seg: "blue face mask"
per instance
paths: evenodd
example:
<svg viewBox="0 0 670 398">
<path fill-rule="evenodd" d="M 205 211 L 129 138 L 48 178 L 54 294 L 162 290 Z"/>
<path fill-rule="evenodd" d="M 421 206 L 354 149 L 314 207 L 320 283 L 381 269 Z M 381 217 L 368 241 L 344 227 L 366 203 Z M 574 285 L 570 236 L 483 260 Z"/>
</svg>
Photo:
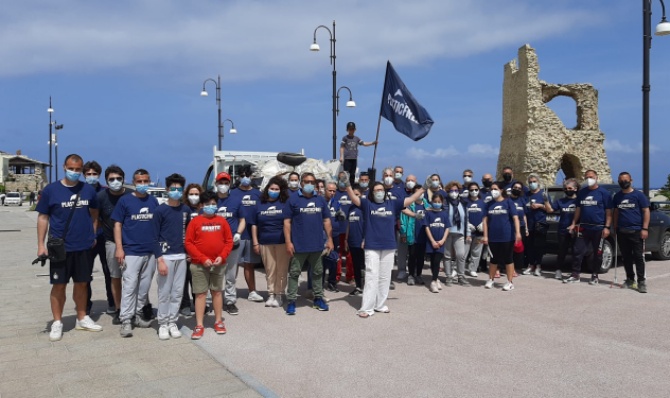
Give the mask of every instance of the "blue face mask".
<svg viewBox="0 0 670 398">
<path fill-rule="evenodd" d="M 183 194 L 183 190 L 179 189 L 181 190 L 170 190 L 168 193 L 168 197 L 171 199 L 175 200 L 179 200 L 181 199 Z"/>
<path fill-rule="evenodd" d="M 315 186 L 312 184 L 305 184 L 302 189 L 303 193 L 310 194 L 311 194 L 314 192 Z"/>
<path fill-rule="evenodd" d="M 536 182 L 533 182 L 529 183 L 529 188 L 532 190 L 536 190 L 538 187 L 538 183 Z"/>
<path fill-rule="evenodd" d="M 76 182 L 80 180 L 81 174 L 80 172 L 74 172 L 66 169 L 65 174 L 66 179 L 72 182 Z"/>
<path fill-rule="evenodd" d="M 280 193 L 280 191 L 275 191 L 269 190 L 268 193 L 269 198 L 273 199 L 277 199 L 279 197 Z"/>
<path fill-rule="evenodd" d="M 205 205 L 203 208 L 203 213 L 209 215 L 213 215 L 216 213 L 217 209 L 217 205 L 213 204 L 209 205 Z"/>
<path fill-rule="evenodd" d="M 441 209 L 442 207 L 442 203 L 433 203 L 431 204 L 434 209 Z"/>
<path fill-rule="evenodd" d="M 143 195 L 147 193 L 149 188 L 149 185 L 147 184 L 138 184 L 140 185 L 136 185 L 135 188 L 138 193 Z"/>
<path fill-rule="evenodd" d="M 367 189 L 369 185 L 369 183 L 367 182 L 363 182 L 359 183 L 360 187 L 364 189 Z"/>
<path fill-rule="evenodd" d="M 99 177 L 93 176 L 87 176 L 86 179 L 86 183 L 92 185 L 94 185 L 98 183 L 99 181 Z"/>
<path fill-rule="evenodd" d="M 251 179 L 248 177 L 242 177 L 240 180 L 240 184 L 243 186 L 249 186 L 251 183 Z"/>
</svg>

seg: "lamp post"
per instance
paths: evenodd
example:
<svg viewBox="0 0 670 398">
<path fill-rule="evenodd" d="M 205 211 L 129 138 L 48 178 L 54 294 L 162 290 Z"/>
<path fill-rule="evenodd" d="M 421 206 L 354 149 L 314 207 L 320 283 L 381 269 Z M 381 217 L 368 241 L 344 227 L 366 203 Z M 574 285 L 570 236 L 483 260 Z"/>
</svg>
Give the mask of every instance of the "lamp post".
<svg viewBox="0 0 670 398">
<path fill-rule="evenodd" d="M 642 87 L 643 97 L 643 135 L 642 139 L 643 155 L 643 192 L 648 198 L 650 189 L 649 154 L 650 150 L 649 135 L 649 119 L 650 121 L 649 108 L 650 80 L 650 66 L 651 28 L 652 0 L 643 0 L 643 83 Z M 656 28 L 655 34 L 661 36 L 670 34 L 670 22 L 666 20 L 665 5 L 663 0 L 659 0 L 662 7 L 662 19 Z"/>
<path fill-rule="evenodd" d="M 217 109 L 218 111 L 218 146 L 219 150 L 222 150 L 223 128 L 221 117 L 221 100 L 220 91 L 221 87 L 220 78 L 219 74 L 216 81 L 212 78 L 205 79 L 203 83 L 203 87 L 200 95 L 204 97 L 208 96 L 206 89 L 206 84 L 209 80 L 215 84 Z"/>
<path fill-rule="evenodd" d="M 332 106 L 333 120 L 333 159 L 336 159 L 336 148 L 337 134 L 336 130 L 337 102 L 336 95 L 337 97 L 336 68 L 336 57 L 335 46 L 336 42 L 335 29 L 335 21 L 333 21 L 332 31 L 324 25 L 320 25 L 315 28 L 313 36 L 313 43 L 310 47 L 310 51 L 319 51 L 320 48 L 316 41 L 316 33 L 318 29 L 322 28 L 329 32 L 330 38 L 330 60 L 333 67 L 332 76 L 332 92 L 333 108 Z"/>
<path fill-rule="evenodd" d="M 237 131 L 234 126 L 234 122 L 230 119 L 225 119 L 222 123 L 221 127 L 223 127 L 223 126 L 225 123 L 227 121 L 231 123 L 231 129 L 229 130 L 229 134 L 237 134 Z"/>
<path fill-rule="evenodd" d="M 356 106 L 355 101 L 353 101 L 351 90 L 346 86 L 342 86 L 337 90 L 336 97 L 336 113 L 339 117 L 339 94 L 340 90 L 345 89 L 349 92 L 349 99 L 346 103 L 346 107 L 354 107 Z"/>
<path fill-rule="evenodd" d="M 57 136 L 58 130 L 62 129 L 64 125 L 62 124 L 59 125 L 54 119 L 53 126 L 54 124 L 54 129 L 55 131 L 52 136 L 52 142 L 54 149 L 55 161 L 56 165 L 55 174 L 55 179 L 57 182 L 59 178 L 58 175 L 59 166 L 58 159 L 58 145 Z"/>
<path fill-rule="evenodd" d="M 48 138 L 49 150 L 49 154 L 48 159 L 49 157 L 49 183 L 53 182 L 52 181 L 52 125 L 53 127 L 52 116 L 54 110 L 52 107 L 52 99 L 50 95 L 49 100 L 49 107 L 47 111 L 49 115 L 49 134 Z"/>
</svg>

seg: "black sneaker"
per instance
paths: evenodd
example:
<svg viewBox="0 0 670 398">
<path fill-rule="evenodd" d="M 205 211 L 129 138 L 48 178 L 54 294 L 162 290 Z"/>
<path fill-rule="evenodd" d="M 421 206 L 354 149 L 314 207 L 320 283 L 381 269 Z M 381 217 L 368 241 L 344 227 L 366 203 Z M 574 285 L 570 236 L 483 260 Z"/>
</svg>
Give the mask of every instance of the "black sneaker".
<svg viewBox="0 0 670 398">
<path fill-rule="evenodd" d="M 339 290 L 335 284 L 329 282 L 326 286 L 326 290 L 330 291 L 331 292 L 339 292 Z"/>
<path fill-rule="evenodd" d="M 638 281 L 638 284 L 637 289 L 639 293 L 647 293 L 647 290 L 646 281 Z"/>
<path fill-rule="evenodd" d="M 120 317 L 120 312 L 118 309 L 114 314 L 114 316 L 112 320 L 112 324 L 115 325 L 121 325 L 122 323 L 120 320 L 119 315 Z"/>
<path fill-rule="evenodd" d="M 458 284 L 462 286 L 470 286 L 470 284 L 464 276 L 458 276 Z"/>
<path fill-rule="evenodd" d="M 633 289 L 633 290 L 637 289 L 637 286 L 634 279 L 626 279 L 624 283 L 624 287 L 628 289 Z"/>
<path fill-rule="evenodd" d="M 422 276 L 417 276 L 416 275 L 415 280 L 416 285 L 425 285 L 425 283 Z"/>
<path fill-rule="evenodd" d="M 239 313 L 239 309 L 236 307 L 235 303 L 231 303 L 226 305 L 226 312 L 227 312 L 231 315 L 238 315 Z"/>
<path fill-rule="evenodd" d="M 599 284 L 599 280 L 598 276 L 594 275 L 591 278 L 590 282 L 589 280 L 589 285 L 597 285 Z"/>
<path fill-rule="evenodd" d="M 395 288 L 395 284 L 392 280 L 390 283 L 389 289 L 391 290 L 395 290 L 396 286 Z"/>
<path fill-rule="evenodd" d="M 356 289 L 349 294 L 351 296 L 355 296 L 359 297 L 362 296 L 363 292 L 360 288 L 354 288 Z"/>
</svg>

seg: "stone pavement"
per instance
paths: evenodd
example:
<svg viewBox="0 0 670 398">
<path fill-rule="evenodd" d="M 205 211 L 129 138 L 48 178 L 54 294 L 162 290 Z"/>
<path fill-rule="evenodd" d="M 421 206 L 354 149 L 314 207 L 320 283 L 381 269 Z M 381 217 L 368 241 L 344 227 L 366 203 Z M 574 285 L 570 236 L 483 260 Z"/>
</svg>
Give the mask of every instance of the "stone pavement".
<svg viewBox="0 0 670 398">
<path fill-rule="evenodd" d="M 92 318 L 103 326 L 104 330 L 98 333 L 74 330 L 75 318 L 74 305 L 69 288 L 64 315 L 64 333 L 62 341 L 50 343 L 48 332 L 52 318 L 49 302 L 50 285 L 47 273 L 49 268 L 30 264 L 36 256 L 36 213 L 27 211 L 25 207 L 0 207 L 0 397 L 78 397 L 82 396 L 111 397 L 247 397 L 272 396 L 271 392 L 256 384 L 257 391 L 251 387 L 256 381 L 246 375 L 246 383 L 230 371 L 218 360 L 189 339 L 190 330 L 184 326 L 185 335 L 179 339 L 159 342 L 155 328 L 137 330 L 133 338 L 120 339 L 117 326 L 111 324 L 111 316 L 104 314 L 106 307 L 103 276 L 97 261 L 94 277 L 94 304 Z M 193 321 L 186 321 L 191 328 Z M 152 292 L 155 298 L 155 285 Z M 216 336 L 224 339 L 228 336 Z"/>
</svg>

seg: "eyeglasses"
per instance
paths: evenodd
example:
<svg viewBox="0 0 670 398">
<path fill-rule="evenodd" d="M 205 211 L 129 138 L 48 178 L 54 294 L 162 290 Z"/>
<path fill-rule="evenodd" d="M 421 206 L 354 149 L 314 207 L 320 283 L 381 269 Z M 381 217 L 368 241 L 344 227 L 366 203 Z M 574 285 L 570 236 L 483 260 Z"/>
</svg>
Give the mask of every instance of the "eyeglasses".
<svg viewBox="0 0 670 398">
<path fill-rule="evenodd" d="M 109 180 L 107 181 L 112 182 L 116 181 L 123 182 L 123 178 L 121 177 L 111 177 L 107 179 Z"/>
<path fill-rule="evenodd" d="M 449 193 L 459 193 L 459 191 L 457 190 L 450 190 Z"/>
<path fill-rule="evenodd" d="M 471 179 L 472 175 L 463 175 L 463 178 L 470 177 Z"/>
<path fill-rule="evenodd" d="M 174 192 L 183 192 L 183 188 L 181 187 L 171 187 L 170 186 L 169 191 Z"/>
<path fill-rule="evenodd" d="M 84 174 L 87 176 L 96 176 L 100 175 L 96 172 L 89 172 Z"/>
</svg>

